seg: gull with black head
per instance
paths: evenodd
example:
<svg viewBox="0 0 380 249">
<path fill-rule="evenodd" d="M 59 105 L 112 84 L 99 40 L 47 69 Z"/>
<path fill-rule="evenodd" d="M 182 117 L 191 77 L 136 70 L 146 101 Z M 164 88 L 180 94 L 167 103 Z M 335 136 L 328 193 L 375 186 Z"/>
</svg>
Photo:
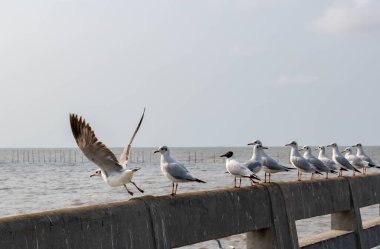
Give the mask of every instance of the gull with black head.
<svg viewBox="0 0 380 249">
<path fill-rule="evenodd" d="M 175 197 L 177 190 L 179 181 L 180 182 L 194 182 L 207 183 L 193 176 L 187 169 L 183 164 L 177 161 L 170 156 L 170 152 L 168 147 L 164 145 L 164 146 L 159 147 L 154 153 L 159 153 L 161 154 L 160 163 L 161 170 L 166 177 L 170 180 L 172 181 L 172 191 L 171 195 Z"/>
<path fill-rule="evenodd" d="M 239 162 L 234 156 L 232 151 L 228 151 L 228 152 L 220 156 L 221 157 L 226 157 L 226 168 L 229 173 L 234 177 L 234 188 L 240 188 L 241 186 L 241 179 L 244 178 L 249 178 L 251 182 L 251 186 L 253 186 L 256 182 L 253 180 L 261 180 L 250 170 L 249 170 L 245 164 Z M 240 178 L 240 182 L 239 186 L 236 185 L 236 178 Z"/>
<path fill-rule="evenodd" d="M 88 123 L 81 117 L 75 114 L 70 114 L 70 122 L 73 135 L 80 149 L 87 158 L 98 166 L 100 169 L 90 176 L 101 176 L 106 183 L 112 187 L 124 186 L 130 195 L 134 193 L 128 189 L 126 183 L 132 183 L 141 193 L 145 192 L 132 181 L 133 175 L 139 168 L 128 169 L 127 166 L 132 143 L 140 127 L 144 117 L 145 109 L 136 128 L 128 144 L 121 155 L 119 161 L 113 152 L 97 138 L 94 132 Z"/>
</svg>

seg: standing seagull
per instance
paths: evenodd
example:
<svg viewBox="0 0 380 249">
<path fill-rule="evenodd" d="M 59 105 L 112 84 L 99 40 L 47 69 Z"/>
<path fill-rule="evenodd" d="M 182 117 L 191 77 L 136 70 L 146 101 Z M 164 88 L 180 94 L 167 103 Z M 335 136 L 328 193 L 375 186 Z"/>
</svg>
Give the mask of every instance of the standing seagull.
<svg viewBox="0 0 380 249">
<path fill-rule="evenodd" d="M 319 171 L 317 171 L 315 167 L 304 158 L 301 155 L 298 150 L 298 145 L 296 141 L 293 141 L 289 143 L 284 146 L 289 146 L 291 147 L 290 160 L 291 164 L 295 167 L 298 168 L 298 181 L 301 181 L 302 176 L 302 172 L 308 173 L 312 173 L 311 178 L 312 181 L 314 173 L 321 174 Z"/>
<path fill-rule="evenodd" d="M 187 170 L 187 169 L 183 164 L 175 160 L 170 156 L 170 152 L 167 146 L 161 146 L 153 153 L 160 153 L 161 155 L 160 164 L 161 170 L 166 177 L 170 180 L 172 181 L 172 191 L 171 195 L 175 197 L 177 190 L 178 186 L 178 182 L 194 182 L 207 183 L 195 177 Z"/>
<path fill-rule="evenodd" d="M 369 167 L 373 167 L 380 168 L 369 156 L 367 156 L 363 149 L 363 147 L 361 143 L 358 143 L 354 145 L 351 147 L 356 147 L 357 151 L 356 156 L 360 157 L 360 158 L 366 162 L 367 162 Z M 364 168 L 364 172 L 366 172 L 366 168 Z"/>
<path fill-rule="evenodd" d="M 251 182 L 251 186 L 253 186 L 255 182 L 254 183 L 254 179 L 259 180 L 260 180 L 256 175 L 243 164 L 238 161 L 233 155 L 233 151 L 228 151 L 228 152 L 220 156 L 221 157 L 226 157 L 226 168 L 229 173 L 233 176 L 234 176 L 234 181 L 235 183 L 234 188 L 240 188 L 241 186 L 241 178 L 249 178 Z M 240 182 L 239 187 L 237 187 L 236 182 L 236 178 L 240 178 Z"/>
<path fill-rule="evenodd" d="M 342 172 L 343 168 L 348 170 L 352 170 L 353 171 L 353 175 L 355 175 L 355 171 L 361 173 L 360 171 L 350 164 L 350 163 L 340 152 L 336 143 L 332 143 L 332 144 L 326 146 L 332 148 L 332 158 L 335 163 L 340 167 L 340 171 L 339 176 L 342 176 Z"/>
<path fill-rule="evenodd" d="M 359 157 L 355 155 L 352 153 L 352 149 L 350 147 L 346 147 L 341 153 L 345 155 L 344 156 L 350 163 L 350 164 L 359 169 L 363 169 L 362 172 L 363 175 L 365 175 L 365 170 L 367 166 L 368 168 L 368 162 L 367 162 L 363 160 Z"/>
<path fill-rule="evenodd" d="M 250 160 L 244 163 L 245 166 L 251 171 L 255 174 L 256 174 L 261 170 L 262 166 L 262 149 L 268 149 L 259 144 L 255 144 L 253 147 L 253 154 Z M 250 145 L 249 143 L 248 145 Z"/>
<path fill-rule="evenodd" d="M 271 174 L 273 173 L 282 172 L 286 172 L 292 170 L 296 169 L 295 168 L 289 167 L 287 167 L 278 163 L 277 161 L 267 154 L 266 154 L 264 150 L 261 150 L 262 164 L 262 169 L 264 170 L 265 174 L 265 178 L 264 182 L 267 182 L 267 174 L 268 176 L 269 182 L 271 182 Z M 260 140 L 256 140 L 251 143 L 247 144 L 249 145 L 253 145 L 258 144 L 262 145 L 261 141 Z M 267 149 L 267 147 L 262 147 L 262 149 Z"/>
<path fill-rule="evenodd" d="M 327 173 L 326 174 L 326 179 L 328 179 L 328 174 L 329 172 L 334 173 L 336 173 L 336 171 L 332 170 L 328 167 L 320 160 L 317 158 L 312 154 L 310 146 L 303 146 L 300 150 L 300 151 L 304 151 L 304 153 L 303 157 L 317 169 L 318 171 Z"/>
<path fill-rule="evenodd" d="M 130 152 L 132 142 L 140 127 L 145 113 L 145 109 L 138 124 L 128 144 L 121 155 L 119 161 L 113 152 L 106 147 L 102 142 L 98 140 L 94 132 L 86 121 L 81 117 L 79 117 L 75 114 L 70 114 L 70 122 L 73 135 L 79 147 L 86 157 L 100 168 L 92 176 L 101 176 L 105 182 L 109 184 L 111 187 L 124 186 L 130 195 L 134 194 L 128 189 L 126 184 L 130 182 L 142 193 L 145 192 L 137 186 L 132 180 L 133 174 L 140 168 L 130 169 L 126 168 Z"/>
<path fill-rule="evenodd" d="M 337 164 L 332 160 L 327 157 L 325 151 L 325 147 L 323 146 L 319 146 L 315 149 L 318 150 L 319 150 L 319 152 L 318 159 L 321 160 L 324 164 L 326 166 L 331 170 L 335 171 L 339 170 L 339 168 Z M 342 168 L 342 169 L 347 171 L 346 169 Z M 327 174 L 328 176 L 328 173 Z"/>
</svg>

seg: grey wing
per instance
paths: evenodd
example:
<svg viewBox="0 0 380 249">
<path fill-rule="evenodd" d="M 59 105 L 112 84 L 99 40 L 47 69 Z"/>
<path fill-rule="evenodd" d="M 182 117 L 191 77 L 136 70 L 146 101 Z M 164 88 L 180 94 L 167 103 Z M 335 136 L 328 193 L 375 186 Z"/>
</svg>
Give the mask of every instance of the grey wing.
<svg viewBox="0 0 380 249">
<path fill-rule="evenodd" d="M 119 163 L 125 167 L 127 165 L 130 154 L 131 146 L 134 139 L 142 123 L 144 117 L 145 111 L 145 107 L 144 110 L 139 122 L 128 144 L 124 149 L 119 159 Z"/>
<path fill-rule="evenodd" d="M 373 165 L 377 165 L 370 157 L 366 156 L 365 155 L 362 159 L 366 162 L 368 162 L 368 164 Z"/>
<path fill-rule="evenodd" d="M 353 169 L 353 167 L 346 158 L 338 156 L 334 158 L 336 159 L 336 161 L 344 167 L 351 170 Z"/>
<path fill-rule="evenodd" d="M 190 173 L 184 165 L 178 162 L 173 162 L 168 164 L 167 171 L 171 176 L 177 179 L 187 180 L 192 181 L 196 180 L 195 179 Z"/>
<path fill-rule="evenodd" d="M 334 170 L 338 170 L 338 167 L 334 161 L 327 158 L 322 158 L 324 159 L 320 159 L 329 169 Z"/>
<path fill-rule="evenodd" d="M 262 159 L 263 161 L 263 165 L 267 167 L 268 169 L 275 170 L 286 170 L 287 168 L 287 167 L 280 164 L 274 159 L 268 156 L 267 157 L 263 157 Z"/>
<path fill-rule="evenodd" d="M 121 164 L 120 166 L 116 157 L 102 142 L 98 140 L 88 123 L 86 123 L 84 119 L 74 114 L 70 114 L 70 122 L 73 135 L 79 147 L 86 157 L 100 167 L 103 171 L 107 172 L 118 171 L 122 169 Z"/>
<path fill-rule="evenodd" d="M 311 172 L 315 171 L 314 167 L 305 159 L 300 157 L 293 157 L 292 160 L 292 162 L 296 167 L 301 169 L 307 172 Z"/>
<path fill-rule="evenodd" d="M 254 160 L 249 160 L 251 161 L 247 161 L 244 165 L 246 167 L 251 171 L 255 173 L 257 173 L 260 169 L 262 165 L 262 163 Z"/>
<path fill-rule="evenodd" d="M 316 158 L 311 158 L 310 157 L 309 162 L 312 163 L 315 168 L 319 171 L 326 172 L 330 170 L 325 166 L 323 162 Z"/>
</svg>

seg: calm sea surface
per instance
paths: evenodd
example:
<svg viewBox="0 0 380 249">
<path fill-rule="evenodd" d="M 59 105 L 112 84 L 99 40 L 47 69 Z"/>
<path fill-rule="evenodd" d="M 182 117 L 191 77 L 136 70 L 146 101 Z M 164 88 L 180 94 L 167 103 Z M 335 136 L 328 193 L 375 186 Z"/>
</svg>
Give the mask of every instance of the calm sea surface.
<svg viewBox="0 0 380 249">
<path fill-rule="evenodd" d="M 98 168 L 81 155 L 78 149 L 0 149 L 0 217 L 55 209 L 126 200 L 132 198 L 123 187 L 111 188 L 99 178 L 89 178 L 89 174 Z M 246 161 L 252 156 L 252 147 L 216 147 L 214 148 L 171 148 L 171 155 L 179 161 L 183 162 L 194 175 L 207 182 L 206 184 L 188 183 L 179 184 L 178 193 L 191 192 L 203 190 L 231 188 L 233 184 L 233 178 L 226 174 L 224 160 L 218 156 L 231 149 L 241 161 Z M 162 175 L 159 165 L 159 155 L 153 154 L 154 148 L 134 148 L 129 166 L 142 168 L 134 175 L 134 181 L 143 189 L 147 195 L 165 195 L 171 193 L 171 182 Z M 297 227 L 300 238 L 320 232 L 327 231 L 330 225 L 330 215 L 297 221 Z M 243 234 L 221 239 L 223 248 L 245 248 L 245 235 Z M 274 147 L 267 151 L 274 157 L 284 164 L 289 164 L 289 148 L 281 147 Z M 289 173 L 280 173 L 272 175 L 272 181 L 296 181 L 296 171 Z M 362 219 L 366 220 L 379 215 L 379 205 L 361 209 L 362 213 Z M 380 147 L 366 147 L 366 151 L 375 161 L 380 162 Z M 209 241 L 183 248 L 218 248 L 216 241 Z M 129 189 L 135 192 L 134 198 L 143 195 L 131 185 Z M 121 152 L 121 148 L 112 149 L 118 156 Z M 380 170 L 371 169 L 369 173 L 380 173 Z M 243 186 L 249 186 L 248 181 L 243 181 Z M 264 175 L 261 171 L 258 175 L 263 179 Z M 305 175 L 304 179 L 310 177 Z"/>
</svg>

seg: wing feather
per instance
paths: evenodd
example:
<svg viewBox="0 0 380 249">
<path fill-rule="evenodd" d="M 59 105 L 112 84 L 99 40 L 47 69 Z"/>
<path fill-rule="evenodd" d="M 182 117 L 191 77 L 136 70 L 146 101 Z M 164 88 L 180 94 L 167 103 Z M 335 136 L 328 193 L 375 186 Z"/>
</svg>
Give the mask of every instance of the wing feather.
<svg viewBox="0 0 380 249">
<path fill-rule="evenodd" d="M 119 164 L 117 159 L 113 152 L 108 149 L 102 142 L 98 140 L 94 132 L 88 123 L 81 117 L 75 114 L 70 114 L 70 122 L 73 135 L 79 147 L 86 157 L 100 167 L 103 171 L 108 172 L 117 171 L 123 168 Z"/>
<path fill-rule="evenodd" d="M 139 122 L 131 138 L 130 139 L 128 144 L 124 149 L 121 155 L 120 154 L 119 162 L 121 165 L 126 166 L 127 165 L 130 154 L 131 146 L 134 139 L 142 123 L 144 117 L 145 111 L 145 107 L 144 110 Z"/>
</svg>

